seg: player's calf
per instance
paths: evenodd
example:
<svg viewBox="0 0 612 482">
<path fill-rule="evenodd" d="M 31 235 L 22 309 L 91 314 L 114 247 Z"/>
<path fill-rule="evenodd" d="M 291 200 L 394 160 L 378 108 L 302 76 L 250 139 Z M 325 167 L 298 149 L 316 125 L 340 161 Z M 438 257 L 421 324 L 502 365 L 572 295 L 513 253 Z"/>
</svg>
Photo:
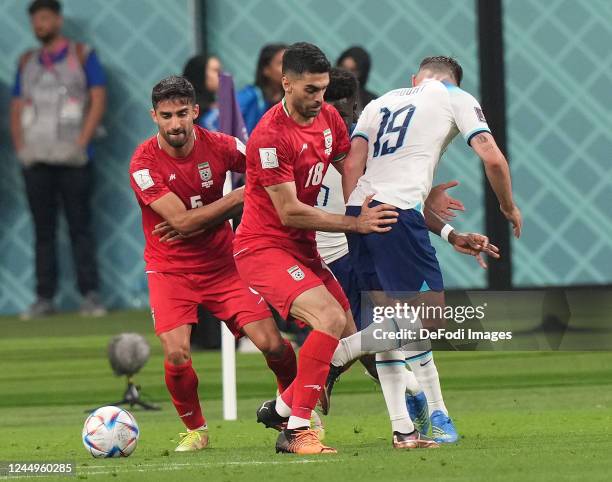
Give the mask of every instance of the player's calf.
<svg viewBox="0 0 612 482">
<path fill-rule="evenodd" d="M 297 370 L 297 363 L 295 353 L 293 347 L 289 341 L 282 338 L 272 318 L 265 318 L 267 319 L 257 321 L 244 326 L 243 333 L 251 339 L 255 345 L 263 354 L 266 359 L 268 367 L 272 370 L 276 377 L 279 391 L 282 392 L 289 386 L 296 376 Z"/>
</svg>

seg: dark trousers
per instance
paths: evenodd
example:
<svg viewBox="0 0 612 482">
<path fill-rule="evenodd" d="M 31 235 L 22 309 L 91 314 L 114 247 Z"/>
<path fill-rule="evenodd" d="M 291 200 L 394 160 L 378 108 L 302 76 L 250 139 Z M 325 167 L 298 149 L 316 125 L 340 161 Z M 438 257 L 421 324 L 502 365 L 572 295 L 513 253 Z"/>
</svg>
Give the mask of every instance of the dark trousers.
<svg viewBox="0 0 612 482">
<path fill-rule="evenodd" d="M 57 266 L 56 237 L 59 209 L 62 205 L 69 228 L 74 265 L 77 271 L 78 286 L 81 293 L 85 294 L 98 289 L 98 278 L 94 242 L 90 229 L 91 166 L 87 165 L 83 167 L 54 166 L 37 163 L 23 170 L 27 196 L 34 223 L 35 237 L 36 280 L 37 278 L 36 292 L 39 297 L 50 299 L 55 295 L 57 287 Z"/>
</svg>

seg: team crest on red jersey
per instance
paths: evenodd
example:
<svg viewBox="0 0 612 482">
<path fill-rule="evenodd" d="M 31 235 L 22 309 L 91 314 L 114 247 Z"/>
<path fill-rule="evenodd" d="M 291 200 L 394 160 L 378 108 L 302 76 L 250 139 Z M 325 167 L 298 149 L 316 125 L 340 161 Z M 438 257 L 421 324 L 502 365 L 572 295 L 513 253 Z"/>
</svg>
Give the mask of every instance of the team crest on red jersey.
<svg viewBox="0 0 612 482">
<path fill-rule="evenodd" d="M 298 265 L 295 265 L 287 270 L 287 271 L 292 277 L 295 281 L 300 281 L 304 279 L 305 278 L 305 274 L 304 273 Z"/>
<path fill-rule="evenodd" d="M 331 129 L 327 129 L 323 131 L 323 132 L 325 143 L 325 154 L 329 156 L 330 155 L 332 150 L 333 138 Z"/>
<path fill-rule="evenodd" d="M 208 188 L 213 185 L 212 173 L 209 162 L 206 162 L 198 164 L 198 169 L 202 183 L 202 187 Z"/>
</svg>

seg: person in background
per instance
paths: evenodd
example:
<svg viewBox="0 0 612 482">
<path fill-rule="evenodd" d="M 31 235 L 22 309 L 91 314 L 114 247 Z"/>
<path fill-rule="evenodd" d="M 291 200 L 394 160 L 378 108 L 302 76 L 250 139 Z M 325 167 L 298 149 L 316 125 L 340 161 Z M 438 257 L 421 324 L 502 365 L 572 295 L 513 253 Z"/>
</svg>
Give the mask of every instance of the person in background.
<svg viewBox="0 0 612 482">
<path fill-rule="evenodd" d="M 90 46 L 72 41 L 62 35 L 63 20 L 60 3 L 56 0 L 34 0 L 28 10 L 33 30 L 41 46 L 24 53 L 20 58 L 12 95 L 10 123 L 13 143 L 17 156 L 22 163 L 27 196 L 34 223 L 36 271 L 36 300 L 21 317 L 27 319 L 49 315 L 55 311 L 53 301 L 57 287 L 56 231 L 59 207 L 63 206 L 68 225 L 79 290 L 83 297 L 81 311 L 83 315 L 102 316 L 106 311 L 98 296 L 98 273 L 93 239 L 90 228 L 91 215 L 89 205 L 92 181 L 91 164 L 92 151 L 90 143 L 103 117 L 106 101 L 106 79 L 95 52 Z"/>
<path fill-rule="evenodd" d="M 357 112 L 360 113 L 367 104 L 379 96 L 366 89 L 366 87 L 371 67 L 371 58 L 368 52 L 360 46 L 353 46 L 343 52 L 338 59 L 336 65 L 353 73 L 359 81 L 360 86 L 357 101 Z"/>
<path fill-rule="evenodd" d="M 190 59 L 184 67 L 183 75 L 194 86 L 196 94 L 196 102 L 200 107 L 200 114 L 196 120 L 198 125 L 210 131 L 216 132 L 219 131 L 219 110 L 217 102 L 217 94 L 219 87 L 219 75 L 222 69 L 221 62 L 217 56 L 196 55 Z"/>
<path fill-rule="evenodd" d="M 286 44 L 278 43 L 266 45 L 260 50 L 254 84 L 246 86 L 238 94 L 238 101 L 248 134 L 250 134 L 259 120 L 269 108 L 280 101 L 284 94 L 281 81 L 282 77 L 282 61 L 283 55 L 287 47 Z"/>
</svg>

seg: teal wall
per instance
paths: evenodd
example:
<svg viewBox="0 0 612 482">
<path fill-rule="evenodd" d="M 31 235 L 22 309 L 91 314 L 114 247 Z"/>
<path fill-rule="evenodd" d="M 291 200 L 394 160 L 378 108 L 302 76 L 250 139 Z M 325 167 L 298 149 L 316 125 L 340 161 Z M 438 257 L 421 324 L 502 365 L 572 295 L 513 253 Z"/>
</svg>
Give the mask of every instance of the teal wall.
<svg viewBox="0 0 612 482">
<path fill-rule="evenodd" d="M 104 123 L 109 135 L 96 144 L 93 224 L 96 235 L 103 296 L 109 306 L 144 306 L 147 302 L 146 284 L 143 271 L 140 213 L 129 186 L 127 172 L 129 160 L 135 146 L 154 131 L 149 115 L 151 86 L 163 76 L 180 72 L 186 60 L 195 50 L 193 0 L 172 0 L 172 8 L 168 9 L 169 3 L 155 0 L 64 0 L 66 34 L 95 46 L 109 79 L 109 104 Z M 29 2 L 22 0 L 1 0 L 0 5 L 0 110 L 0 161 L 2 168 L 0 179 L 0 313 L 12 313 L 22 310 L 33 301 L 34 282 L 31 221 L 27 209 L 19 167 L 13 155 L 8 128 L 8 106 L 17 60 L 22 51 L 36 45 L 26 11 Z M 75 307 L 79 301 L 69 253 L 69 242 L 65 226 L 59 238 L 62 279 L 58 302 L 65 307 Z"/>
<path fill-rule="evenodd" d="M 516 286 L 612 283 L 612 2 L 605 0 L 505 0 L 504 5 L 509 152 L 517 200 L 525 219 L 524 237 L 513 243 L 513 282 Z"/>
<path fill-rule="evenodd" d="M 426 2 L 387 0 L 374 1 L 360 0 L 247 0 L 236 2 L 209 0 L 207 4 L 208 43 L 210 51 L 219 55 L 226 69 L 234 74 L 238 87 L 252 82 L 259 49 L 265 43 L 282 41 L 289 43 L 297 41 L 309 41 L 321 47 L 333 62 L 346 47 L 357 44 L 367 47 L 373 58 L 373 66 L 368 86 L 371 91 L 382 93 L 391 89 L 406 86 L 422 58 L 429 55 L 450 54 L 458 58 L 465 71 L 464 88 L 478 97 L 478 51 L 474 2 L 470 0 L 430 0 Z M 462 184 L 453 191 L 467 206 L 468 212 L 454 224 L 462 230 L 482 230 L 484 225 L 482 178 L 480 162 L 458 138 L 449 149 L 442 162 L 437 174 L 437 180 L 459 179 Z M 435 241 L 447 286 L 485 287 L 485 274 L 472 259 L 460 256 L 446 243 Z"/>
<path fill-rule="evenodd" d="M 612 268 L 612 102 L 612 4 L 607 0 L 504 0 L 508 113 L 508 148 L 518 201 L 525 216 L 525 236 L 513 245 L 513 281 L 517 285 L 612 283 Z M 128 186 L 126 171 L 133 148 L 154 130 L 148 115 L 150 87 L 161 77 L 180 71 L 187 58 L 195 52 L 196 24 L 193 7 L 199 0 L 173 0 L 169 3 L 155 0 L 65 0 L 66 32 L 95 46 L 109 77 L 109 109 L 104 122 L 109 135 L 95 146 L 94 220 L 104 299 L 111 307 L 146 305 L 146 285 L 143 272 L 140 214 Z M 479 97 L 477 27 L 473 0 L 401 0 L 247 0 L 233 1 L 207 0 L 207 40 L 211 51 L 218 54 L 240 87 L 252 80 L 259 47 L 267 42 L 305 40 L 319 44 L 332 60 L 347 46 L 361 43 L 374 57 L 369 89 L 379 92 L 406 85 L 422 56 L 440 53 L 457 56 L 465 70 L 464 88 Z M 0 314 L 21 311 L 34 299 L 32 232 L 19 169 L 10 145 L 7 111 L 17 58 L 22 51 L 36 44 L 29 27 L 25 0 L 1 0 L 0 5 L 0 108 L 4 114 L 0 120 Z M 482 175 L 479 160 L 457 139 L 442 160 L 436 180 L 459 179 L 462 185 L 454 191 L 465 203 L 469 211 L 454 223 L 460 230 L 484 230 Z M 485 287 L 485 275 L 472 260 L 453 253 L 447 244 L 436 242 L 447 285 L 458 287 Z M 65 228 L 59 238 L 62 280 L 58 301 L 65 307 L 74 307 L 78 302 Z"/>
</svg>

